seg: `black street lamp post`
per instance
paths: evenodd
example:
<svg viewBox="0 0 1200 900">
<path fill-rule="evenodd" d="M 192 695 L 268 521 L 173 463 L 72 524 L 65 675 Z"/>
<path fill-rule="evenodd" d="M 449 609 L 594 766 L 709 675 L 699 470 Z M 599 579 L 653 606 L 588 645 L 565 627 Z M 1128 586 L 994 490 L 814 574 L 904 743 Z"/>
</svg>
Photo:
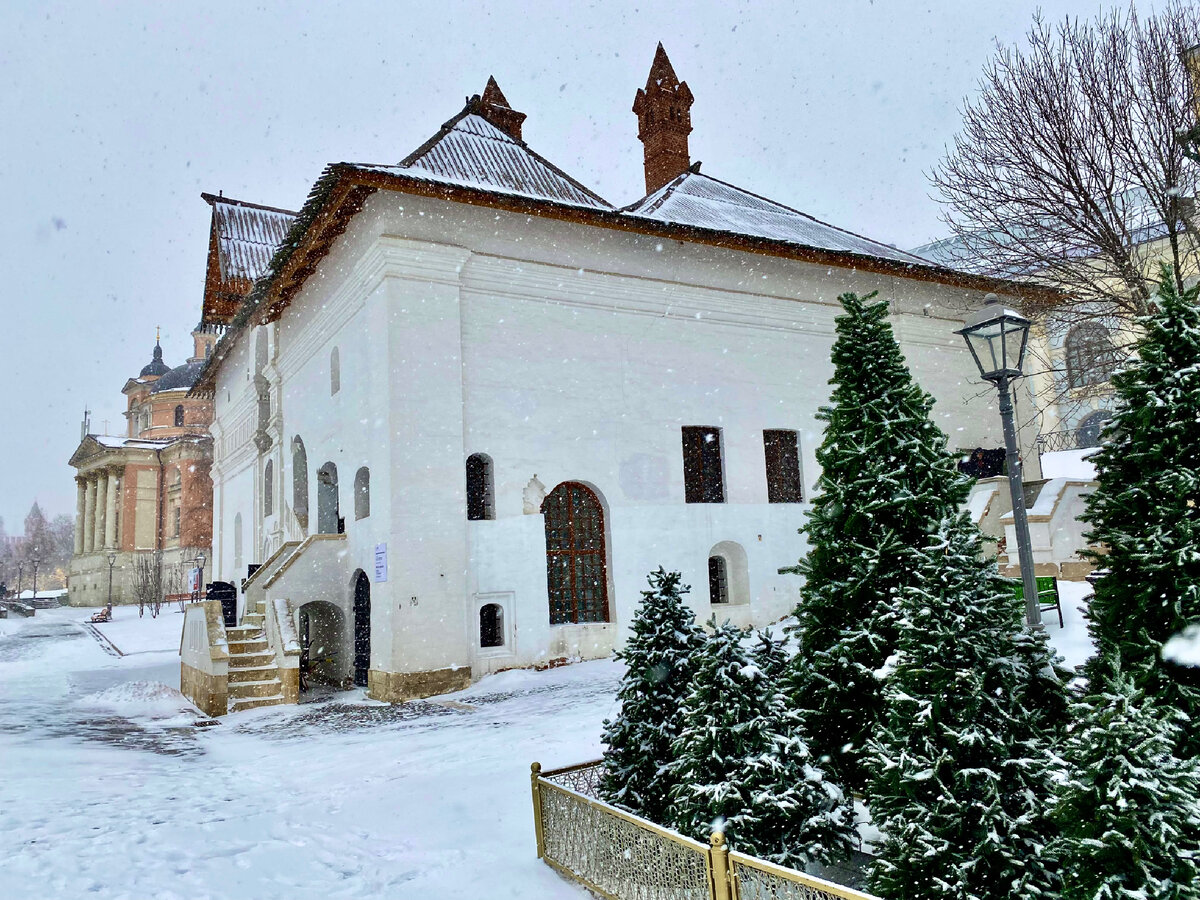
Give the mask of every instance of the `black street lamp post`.
<svg viewBox="0 0 1200 900">
<path fill-rule="evenodd" d="M 18 571 L 18 577 L 17 588 L 15 596 L 16 600 L 20 601 L 24 562 L 20 561 L 17 565 Z"/>
<path fill-rule="evenodd" d="M 1023 488 L 1022 469 L 1018 448 L 1010 386 L 1012 381 L 1022 376 L 1022 367 L 1031 321 L 1019 313 L 1002 305 L 996 295 L 989 294 L 982 309 L 968 317 L 964 328 L 956 332 L 963 336 L 983 379 L 995 384 L 999 393 L 999 408 L 1004 432 L 1009 482 L 1027 622 L 1031 626 L 1042 627 Z"/>
<path fill-rule="evenodd" d="M 31 605 L 36 605 L 37 597 L 37 574 L 40 561 L 39 557 L 34 557 L 31 561 L 33 569 L 33 593 Z"/>
<path fill-rule="evenodd" d="M 196 591 L 197 599 L 202 599 L 204 586 L 204 568 L 206 561 L 206 556 L 202 551 L 197 554 L 194 561 L 198 569 L 198 579 Z"/>
<path fill-rule="evenodd" d="M 112 612 L 112 587 L 113 571 L 117 558 L 117 552 L 110 552 L 107 557 L 109 567 L 108 590 L 107 609 L 110 616 Z"/>
</svg>

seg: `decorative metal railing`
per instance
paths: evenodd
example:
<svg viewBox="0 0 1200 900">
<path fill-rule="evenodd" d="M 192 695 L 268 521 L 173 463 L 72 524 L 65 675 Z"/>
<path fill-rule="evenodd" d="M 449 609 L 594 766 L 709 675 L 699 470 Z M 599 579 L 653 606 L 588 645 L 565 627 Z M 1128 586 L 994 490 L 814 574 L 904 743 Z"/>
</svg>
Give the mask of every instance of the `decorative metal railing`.
<svg viewBox="0 0 1200 900">
<path fill-rule="evenodd" d="M 542 773 L 539 763 L 532 765 L 531 781 L 538 856 L 562 874 L 610 900 L 878 900 L 869 895 L 741 853 L 729 851 L 720 832 L 715 832 L 707 845 L 600 801 L 597 788 L 602 769 L 601 760 Z"/>
</svg>

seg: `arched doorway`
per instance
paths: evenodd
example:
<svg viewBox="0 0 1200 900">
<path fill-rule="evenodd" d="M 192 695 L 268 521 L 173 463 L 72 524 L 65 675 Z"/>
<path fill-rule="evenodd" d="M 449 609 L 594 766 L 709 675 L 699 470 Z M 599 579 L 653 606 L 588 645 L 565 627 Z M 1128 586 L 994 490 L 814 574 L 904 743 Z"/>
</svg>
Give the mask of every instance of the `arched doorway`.
<svg viewBox="0 0 1200 900">
<path fill-rule="evenodd" d="M 340 685 L 345 677 L 347 670 L 344 646 L 344 613 L 334 604 L 324 601 L 312 601 L 301 606 L 297 612 L 299 637 L 301 646 L 301 665 L 307 667 L 308 680 L 313 684 Z"/>
<path fill-rule="evenodd" d="M 366 686 L 368 682 L 368 671 L 370 667 L 371 626 L 370 619 L 370 583 L 365 573 L 360 570 L 356 577 L 354 587 L 354 683 L 359 686 Z"/>
<path fill-rule="evenodd" d="M 317 529 L 318 533 L 327 534 L 340 533 L 339 518 L 338 475 L 336 465 L 331 462 L 327 462 L 317 470 L 318 492 L 318 518 Z"/>
<path fill-rule="evenodd" d="M 607 570 L 607 552 L 603 508 L 597 494 L 580 482 L 565 482 L 558 485 L 546 498 L 542 506 L 545 526 L 550 625 L 609 622 Z"/>
</svg>

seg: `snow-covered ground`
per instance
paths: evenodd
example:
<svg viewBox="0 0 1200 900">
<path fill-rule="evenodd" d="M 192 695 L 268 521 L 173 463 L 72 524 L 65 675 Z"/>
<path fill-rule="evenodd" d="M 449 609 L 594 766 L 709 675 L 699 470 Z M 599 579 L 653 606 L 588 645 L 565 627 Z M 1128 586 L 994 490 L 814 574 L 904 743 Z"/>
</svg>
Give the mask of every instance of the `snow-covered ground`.
<svg viewBox="0 0 1200 900">
<path fill-rule="evenodd" d="M 1056 612 L 1043 612 L 1043 620 L 1050 643 L 1063 658 L 1063 665 L 1073 669 L 1081 665 L 1094 653 L 1093 643 L 1087 632 L 1087 624 L 1084 618 L 1085 599 L 1093 593 L 1093 587 L 1085 582 L 1060 581 L 1058 583 L 1064 625 L 1060 628 Z"/>
<path fill-rule="evenodd" d="M 601 721 L 613 713 L 620 665 L 601 660 L 544 672 L 512 671 L 492 676 L 456 695 L 394 706 L 372 703 L 356 691 L 321 702 L 251 711 L 199 728 L 203 717 L 178 694 L 179 612 L 139 619 L 135 609 L 117 606 L 112 624 L 86 625 L 92 610 L 50 609 L 28 619 L 0 619 L 0 835 L 5 859 L 0 885 L 5 898 L 228 898 L 497 897 L 580 898 L 588 895 L 536 860 L 529 792 L 529 763 L 536 760 L 548 767 L 598 758 Z M 1048 635 L 1068 665 L 1077 666 L 1091 653 L 1080 606 L 1090 586 L 1061 582 L 1066 629 L 1047 619 Z"/>
<path fill-rule="evenodd" d="M 536 759 L 549 767 L 598 757 L 601 721 L 613 712 L 619 665 L 603 660 L 540 673 L 504 672 L 441 701 L 388 706 L 363 700 L 361 693 L 341 694 L 324 703 L 256 710 L 198 729 L 199 715 L 171 687 L 178 686 L 178 613 L 137 623 L 135 611 L 118 607 L 116 622 L 101 628 L 127 656 L 112 656 L 85 626 L 81 610 L 39 611 L 34 619 L 0 620 L 0 835 L 5 861 L 0 883 L 5 898 L 232 898 L 497 897 L 580 898 L 588 895 L 536 860 L 529 790 L 529 764 Z"/>
</svg>

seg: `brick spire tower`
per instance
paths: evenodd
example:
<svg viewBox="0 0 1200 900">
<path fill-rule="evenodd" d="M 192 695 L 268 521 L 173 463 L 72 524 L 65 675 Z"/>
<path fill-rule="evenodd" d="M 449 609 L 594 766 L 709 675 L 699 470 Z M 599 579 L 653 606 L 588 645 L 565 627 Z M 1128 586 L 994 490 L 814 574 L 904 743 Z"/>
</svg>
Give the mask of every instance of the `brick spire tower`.
<svg viewBox="0 0 1200 900">
<path fill-rule="evenodd" d="M 518 141 L 522 141 L 522 126 L 527 114 L 512 109 L 493 76 L 489 78 L 482 96 L 477 98 L 477 113 L 492 124 Z"/>
<path fill-rule="evenodd" d="M 687 170 L 690 165 L 688 137 L 691 131 L 690 110 L 694 98 L 686 82 L 679 81 L 660 41 L 657 48 L 645 88 L 638 90 L 632 110 L 638 116 L 639 126 L 638 138 L 643 142 L 646 192 L 650 194 Z"/>
</svg>

